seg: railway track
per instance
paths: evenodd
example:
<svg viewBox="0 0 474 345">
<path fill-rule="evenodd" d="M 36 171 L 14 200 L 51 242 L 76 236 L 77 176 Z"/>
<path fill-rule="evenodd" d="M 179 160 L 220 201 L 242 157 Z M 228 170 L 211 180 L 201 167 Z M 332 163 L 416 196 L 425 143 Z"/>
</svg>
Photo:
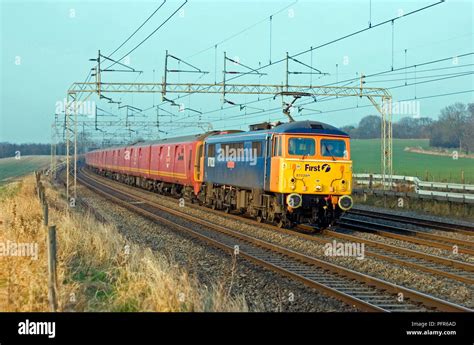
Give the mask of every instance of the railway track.
<svg viewBox="0 0 474 345">
<path fill-rule="evenodd" d="M 81 172 L 78 177 L 79 182 L 95 192 L 129 209 L 146 217 L 191 235 L 205 242 L 235 255 L 238 250 L 238 255 L 256 264 L 306 284 L 361 310 L 368 311 L 383 311 L 387 312 L 402 311 L 424 311 L 428 310 L 451 311 L 473 311 L 468 308 L 369 276 L 352 270 L 305 255 L 272 243 L 259 239 L 188 214 L 159 204 L 130 191 L 124 191 L 86 175 Z"/>
<path fill-rule="evenodd" d="M 303 232 L 315 231 L 312 227 L 304 225 L 298 227 L 302 232 L 290 232 L 267 223 L 259 223 L 252 219 L 230 213 L 225 216 L 227 217 L 251 225 L 265 228 L 275 232 L 287 235 L 291 234 L 293 236 L 325 245 L 335 239 L 342 240 L 354 243 L 363 243 L 369 247 L 365 251 L 366 256 L 373 257 L 403 266 L 412 268 L 435 275 L 455 280 L 469 284 L 474 284 L 474 265 L 461 261 L 449 259 L 419 251 L 382 243 L 339 232 L 327 230 L 317 236 L 309 234 Z M 156 198 L 156 194 L 152 192 L 125 185 L 117 185 L 113 186 L 129 193 L 131 189 L 135 192 L 153 202 Z M 222 216 L 222 212 L 194 204 L 189 204 L 186 206 L 196 209 L 203 209 L 207 212 Z M 83 171 L 89 177 L 108 184 L 112 184 L 114 182 L 98 176 Z M 163 197 L 168 198 L 175 203 L 177 201 L 173 198 L 161 195 Z"/>
<path fill-rule="evenodd" d="M 395 246 L 370 240 L 363 239 L 359 237 L 333 231 L 331 231 L 331 236 L 347 241 L 364 243 L 370 247 L 369 252 L 367 255 L 395 263 L 401 266 L 411 267 L 421 271 L 455 280 L 469 284 L 474 284 L 474 265 L 466 262 L 454 260 L 410 249 Z"/>
<path fill-rule="evenodd" d="M 381 211 L 367 210 L 357 209 L 353 208 L 347 213 L 350 215 L 356 215 L 369 217 L 374 218 L 387 220 L 405 224 L 415 225 L 430 229 L 440 230 L 450 232 L 455 232 L 470 236 L 474 236 L 474 225 L 472 226 L 457 224 L 428 219 L 417 218 L 410 216 L 387 213 Z"/>
<path fill-rule="evenodd" d="M 431 233 L 419 230 L 409 229 L 404 227 L 386 224 L 382 224 L 378 222 L 354 217 L 346 215 L 337 222 L 338 226 L 345 229 L 358 230 L 358 231 L 375 233 L 382 236 L 417 244 L 425 245 L 446 250 L 451 252 L 457 247 L 458 252 L 470 255 L 474 255 L 474 242 Z"/>
</svg>

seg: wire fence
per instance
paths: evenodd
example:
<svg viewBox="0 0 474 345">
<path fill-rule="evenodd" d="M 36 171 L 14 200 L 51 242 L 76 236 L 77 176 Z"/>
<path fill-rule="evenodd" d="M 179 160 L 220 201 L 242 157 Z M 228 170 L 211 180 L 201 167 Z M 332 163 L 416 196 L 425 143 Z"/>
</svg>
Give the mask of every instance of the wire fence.
<svg viewBox="0 0 474 345">
<path fill-rule="evenodd" d="M 49 208 L 45 188 L 41 179 L 43 175 L 43 171 L 35 171 L 36 185 L 35 191 L 40 203 L 40 206 L 42 210 L 43 218 L 43 226 L 46 231 L 47 229 L 47 242 L 48 264 L 48 298 L 50 309 L 50 311 L 55 312 L 58 310 L 57 265 L 57 250 L 56 225 L 49 225 Z"/>
</svg>

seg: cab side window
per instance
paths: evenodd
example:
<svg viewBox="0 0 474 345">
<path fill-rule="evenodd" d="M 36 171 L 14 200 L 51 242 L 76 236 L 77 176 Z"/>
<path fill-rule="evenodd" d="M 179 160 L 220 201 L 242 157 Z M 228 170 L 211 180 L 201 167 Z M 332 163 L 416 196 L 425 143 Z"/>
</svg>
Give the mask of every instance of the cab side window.
<svg viewBox="0 0 474 345">
<path fill-rule="evenodd" d="M 256 157 L 261 157 L 262 153 L 262 147 L 261 142 L 252 142 L 252 153 L 255 154 Z"/>
<path fill-rule="evenodd" d="M 279 136 L 278 136 L 274 138 L 273 145 L 273 156 L 281 156 L 282 152 L 282 138 Z"/>
<path fill-rule="evenodd" d="M 214 157 L 215 155 L 215 144 L 209 144 L 208 147 L 208 157 Z"/>
</svg>

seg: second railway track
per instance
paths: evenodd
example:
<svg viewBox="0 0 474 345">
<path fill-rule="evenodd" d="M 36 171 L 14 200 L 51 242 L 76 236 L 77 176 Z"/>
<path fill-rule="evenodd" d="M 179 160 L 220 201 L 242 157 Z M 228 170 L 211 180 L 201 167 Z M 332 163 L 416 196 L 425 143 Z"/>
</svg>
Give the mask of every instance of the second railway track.
<svg viewBox="0 0 474 345">
<path fill-rule="evenodd" d="M 304 283 L 361 310 L 368 311 L 421 311 L 428 310 L 451 311 L 473 311 L 468 308 L 410 289 L 340 266 L 296 252 L 290 249 L 259 239 L 188 214 L 156 203 L 133 193 L 127 193 L 102 182 L 88 175 L 81 173 L 78 178 L 81 183 L 92 190 L 135 212 L 198 238 L 203 241 L 221 249 L 233 253 L 238 249 L 238 255 L 256 264 Z"/>
<path fill-rule="evenodd" d="M 347 229 L 353 229 L 364 232 L 371 232 L 386 237 L 400 240 L 417 244 L 425 245 L 450 251 L 454 250 L 456 245 L 458 253 L 474 255 L 474 242 L 467 240 L 449 237 L 419 230 L 410 229 L 396 225 L 382 224 L 375 221 L 348 216 L 345 216 L 339 220 L 337 224 Z"/>
<path fill-rule="evenodd" d="M 380 219 L 398 222 L 403 224 L 407 224 L 414 225 L 429 229 L 440 230 L 450 232 L 455 232 L 470 236 L 474 236 L 474 225 L 471 226 L 463 224 L 458 224 L 448 223 L 448 221 L 443 221 L 431 219 L 421 218 L 416 218 L 412 216 L 388 213 L 380 211 L 359 209 L 353 208 L 347 213 L 351 215 L 356 215 L 379 219 Z"/>
</svg>

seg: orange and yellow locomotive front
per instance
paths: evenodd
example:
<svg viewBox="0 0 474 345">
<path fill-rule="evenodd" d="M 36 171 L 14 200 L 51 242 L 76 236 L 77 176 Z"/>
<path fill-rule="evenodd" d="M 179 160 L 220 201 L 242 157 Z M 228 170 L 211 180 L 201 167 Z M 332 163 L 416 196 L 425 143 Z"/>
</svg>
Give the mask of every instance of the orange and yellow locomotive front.
<svg viewBox="0 0 474 345">
<path fill-rule="evenodd" d="M 350 158 L 350 137 L 318 134 L 283 134 L 274 136 L 271 164 L 270 191 L 287 195 L 302 196 L 296 199 L 296 203 L 303 202 L 303 196 L 307 194 L 331 198 L 330 202 L 334 205 L 338 205 L 343 210 L 352 206 L 352 200 L 348 197 L 344 197 L 345 201 L 341 206 L 340 200 L 342 196 L 350 196 L 352 188 L 352 162 Z M 296 208 L 302 205 L 291 205 L 291 200 L 287 199 L 288 204 Z"/>
</svg>

